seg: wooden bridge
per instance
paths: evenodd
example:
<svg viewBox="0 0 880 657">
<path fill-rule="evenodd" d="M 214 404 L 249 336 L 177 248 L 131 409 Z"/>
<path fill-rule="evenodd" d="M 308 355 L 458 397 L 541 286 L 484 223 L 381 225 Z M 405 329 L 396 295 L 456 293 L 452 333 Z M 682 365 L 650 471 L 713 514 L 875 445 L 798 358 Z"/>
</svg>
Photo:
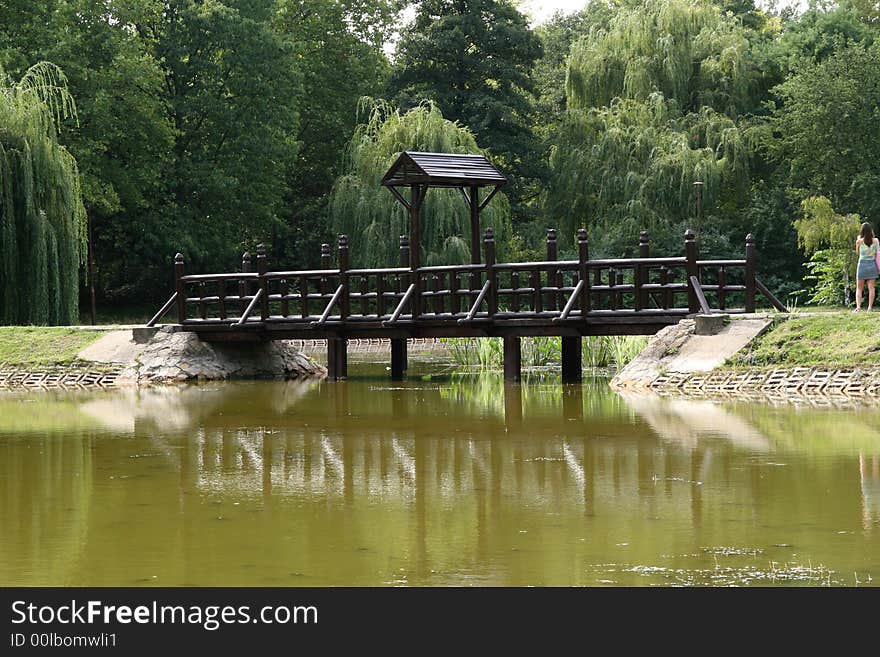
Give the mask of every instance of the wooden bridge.
<svg viewBox="0 0 880 657">
<path fill-rule="evenodd" d="M 479 214 L 506 180 L 481 156 L 412 153 L 404 152 L 382 181 L 411 214 L 410 234 L 399 237 L 399 267 L 363 269 L 351 267 L 349 237 L 339 236 L 334 263 L 329 244 L 323 244 L 319 270 L 271 270 L 263 244 L 257 247 L 255 271 L 249 254 L 244 254 L 240 273 L 186 274 L 183 254 L 174 257 L 176 291 L 150 322 L 151 326 L 175 307 L 182 330 L 197 332 L 206 341 L 259 341 L 279 339 L 327 338 L 328 344 L 328 373 L 333 380 L 347 377 L 346 345 L 349 338 L 390 337 L 392 378 L 402 378 L 407 367 L 406 339 L 420 337 L 503 337 L 505 379 L 515 381 L 520 377 L 520 338 L 526 336 L 562 336 L 562 377 L 567 383 L 581 380 L 581 336 L 651 334 L 696 312 L 754 313 L 759 291 L 780 311 L 786 308 L 755 278 L 755 238 L 746 236 L 744 259 L 699 260 L 693 231 L 684 233 L 684 257 L 651 257 L 648 232 L 641 232 L 637 258 L 590 260 L 586 229 L 577 230 L 577 259 L 559 261 L 556 230 L 547 230 L 545 261 L 511 263 L 497 262 L 493 229 L 486 228 L 482 238 L 483 263 L 480 259 Z M 418 243 L 420 206 L 429 187 L 458 187 L 471 209 L 471 264 L 421 266 Z M 494 188 L 481 202 L 478 190 L 490 186 Z M 399 190 L 410 186 L 409 200 Z"/>
</svg>

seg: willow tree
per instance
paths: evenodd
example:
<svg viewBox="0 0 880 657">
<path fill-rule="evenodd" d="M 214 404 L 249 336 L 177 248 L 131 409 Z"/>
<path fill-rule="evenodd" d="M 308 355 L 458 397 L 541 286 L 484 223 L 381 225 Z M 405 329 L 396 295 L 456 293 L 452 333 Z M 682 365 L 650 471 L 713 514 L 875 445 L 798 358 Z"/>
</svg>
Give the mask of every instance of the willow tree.
<svg viewBox="0 0 880 657">
<path fill-rule="evenodd" d="M 75 160 L 57 141 L 57 129 L 62 120 L 75 115 L 75 105 L 68 91 L 63 71 L 51 64 L 42 62 L 29 69 L 19 82 L 13 83 L 0 76 L 0 262 L 0 321 L 5 324 L 68 324 L 76 321 L 78 314 L 78 273 L 85 247 L 86 213 L 81 199 L 80 180 Z"/>
<path fill-rule="evenodd" d="M 350 235 L 351 261 L 359 266 L 389 266 L 398 263 L 399 236 L 409 232 L 409 214 L 379 182 L 403 150 L 451 153 L 481 153 L 474 136 L 468 128 L 443 118 L 440 110 L 434 103 L 426 102 L 402 114 L 385 102 L 363 98 L 358 111 L 366 118 L 359 123 L 347 147 L 343 174 L 337 180 L 331 193 L 330 206 L 331 227 L 338 233 Z M 469 231 L 470 221 L 469 208 L 458 190 L 432 188 L 428 192 L 422 207 L 420 239 L 422 262 L 428 265 L 470 263 Z M 499 192 L 481 214 L 481 225 L 494 228 L 500 256 L 511 235 L 509 201 Z"/>
<path fill-rule="evenodd" d="M 552 175 L 546 199 L 548 210 L 567 231 L 586 222 L 593 229 L 591 238 L 600 250 L 612 253 L 634 243 L 639 229 L 653 230 L 657 239 L 679 241 L 685 223 L 691 223 L 694 212 L 694 182 L 701 181 L 707 215 L 722 201 L 733 206 L 748 190 L 751 147 L 743 114 L 747 111 L 754 77 L 747 33 L 739 23 L 708 0 L 650 0 L 636 5 L 619 7 L 605 29 L 594 29 L 572 46 L 566 80 L 567 111 L 556 131 L 550 157 Z M 728 250 L 715 226 L 708 242 L 720 250 Z"/>
</svg>

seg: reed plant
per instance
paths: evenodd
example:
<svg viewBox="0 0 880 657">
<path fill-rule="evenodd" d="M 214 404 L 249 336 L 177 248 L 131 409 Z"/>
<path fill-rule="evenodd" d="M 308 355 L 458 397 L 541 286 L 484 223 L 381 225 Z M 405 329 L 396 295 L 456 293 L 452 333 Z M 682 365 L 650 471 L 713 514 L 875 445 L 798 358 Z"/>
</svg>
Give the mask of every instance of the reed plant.
<svg viewBox="0 0 880 657">
<path fill-rule="evenodd" d="M 647 338 L 643 336 L 589 336 L 582 339 L 582 352 L 583 366 L 588 369 L 621 368 L 631 361 L 647 345 Z M 449 338 L 444 340 L 457 367 L 463 369 L 473 369 L 486 371 L 500 369 L 503 364 L 502 338 Z M 539 367 L 557 364 L 561 362 L 561 339 L 557 337 L 522 337 L 522 362 L 524 367 Z"/>
</svg>

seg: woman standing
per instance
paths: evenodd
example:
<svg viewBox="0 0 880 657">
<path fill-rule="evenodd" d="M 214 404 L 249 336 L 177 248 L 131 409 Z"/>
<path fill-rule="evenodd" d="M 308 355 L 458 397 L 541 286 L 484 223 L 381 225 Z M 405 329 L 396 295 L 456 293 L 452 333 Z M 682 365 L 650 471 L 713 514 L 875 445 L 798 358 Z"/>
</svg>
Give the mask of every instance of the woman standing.
<svg viewBox="0 0 880 657">
<path fill-rule="evenodd" d="M 870 224 L 866 222 L 861 226 L 860 234 L 856 242 L 856 250 L 859 256 L 857 272 L 856 312 L 861 310 L 862 296 L 865 280 L 868 284 L 868 311 L 872 310 L 875 297 L 875 282 L 878 277 L 878 269 L 876 261 L 878 250 L 878 242 L 875 238 Z"/>
</svg>

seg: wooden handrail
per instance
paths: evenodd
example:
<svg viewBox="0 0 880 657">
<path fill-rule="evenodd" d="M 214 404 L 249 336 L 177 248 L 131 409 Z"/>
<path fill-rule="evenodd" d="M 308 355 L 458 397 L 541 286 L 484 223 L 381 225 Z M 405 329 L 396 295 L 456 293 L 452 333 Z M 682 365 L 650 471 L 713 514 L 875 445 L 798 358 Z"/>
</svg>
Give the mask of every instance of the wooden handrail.
<svg viewBox="0 0 880 657">
<path fill-rule="evenodd" d="M 253 311 L 260 299 L 262 295 L 262 289 L 258 289 L 245 311 L 239 319 L 234 325 L 239 326 L 245 324 L 250 315 Z"/>
<path fill-rule="evenodd" d="M 146 327 L 153 327 L 159 319 L 168 313 L 173 306 L 177 298 L 177 292 L 175 292 L 156 314 L 146 323 Z"/>
<path fill-rule="evenodd" d="M 696 264 L 700 267 L 736 267 L 740 266 L 744 267 L 746 264 L 746 260 L 742 259 L 743 260 L 698 260 Z"/>
<path fill-rule="evenodd" d="M 259 274 L 255 272 L 243 272 L 239 273 L 228 273 L 202 274 L 186 275 L 181 277 L 182 282 L 207 282 L 223 280 L 254 280 L 258 278 Z"/>
<path fill-rule="evenodd" d="M 788 313 L 788 308 L 781 303 L 759 279 L 755 278 L 755 283 L 756 287 L 775 308 L 781 312 Z"/>
<path fill-rule="evenodd" d="M 701 310 L 703 314 L 711 314 L 711 310 L 709 306 L 699 281 L 696 276 L 690 276 L 689 279 L 691 285 L 698 299 Z"/>
<path fill-rule="evenodd" d="M 341 272 L 337 269 L 319 269 L 315 270 L 305 270 L 283 271 L 272 271 L 266 272 L 264 276 L 268 279 L 287 278 L 297 278 L 302 277 L 315 278 L 323 276 L 332 276 L 337 275 Z"/>
<path fill-rule="evenodd" d="M 396 323 L 402 313 L 404 308 L 410 301 L 414 293 L 416 288 L 415 284 L 410 284 L 407 289 L 401 300 L 388 320 L 382 322 L 383 326 L 387 326 Z"/>
<path fill-rule="evenodd" d="M 345 286 L 341 285 L 336 289 L 327 306 L 318 320 L 311 322 L 311 326 L 320 326 L 327 322 L 333 307 L 339 302 Z"/>
<path fill-rule="evenodd" d="M 479 293 L 473 305 L 465 318 L 458 319 L 458 323 L 461 324 L 473 321 L 477 313 L 479 307 L 484 300 L 491 286 L 491 279 L 487 279 Z"/>
<path fill-rule="evenodd" d="M 566 320 L 574 307 L 577 300 L 585 286 L 585 280 L 581 278 L 578 282 L 574 290 L 568 300 L 562 312 L 559 316 L 552 319 L 553 323 Z"/>
</svg>

